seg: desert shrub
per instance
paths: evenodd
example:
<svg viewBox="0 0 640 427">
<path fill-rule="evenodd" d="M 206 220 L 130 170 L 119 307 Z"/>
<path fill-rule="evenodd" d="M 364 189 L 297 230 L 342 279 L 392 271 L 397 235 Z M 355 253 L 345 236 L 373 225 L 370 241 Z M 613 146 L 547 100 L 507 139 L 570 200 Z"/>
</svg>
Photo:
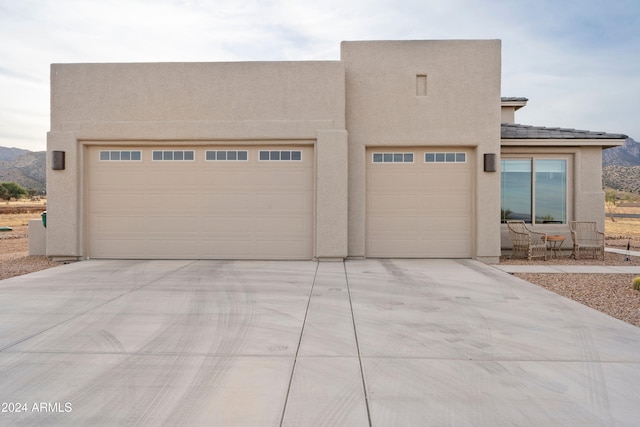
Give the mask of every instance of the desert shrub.
<svg viewBox="0 0 640 427">
<path fill-rule="evenodd" d="M 639 290 L 640 292 L 640 277 L 636 277 L 633 281 L 632 284 L 632 288 L 635 290 Z"/>
<path fill-rule="evenodd" d="M 23 197 L 28 194 L 27 190 L 18 184 L 14 182 L 4 182 L 0 184 L 0 198 L 8 200 L 12 198 L 19 199 Z"/>
</svg>

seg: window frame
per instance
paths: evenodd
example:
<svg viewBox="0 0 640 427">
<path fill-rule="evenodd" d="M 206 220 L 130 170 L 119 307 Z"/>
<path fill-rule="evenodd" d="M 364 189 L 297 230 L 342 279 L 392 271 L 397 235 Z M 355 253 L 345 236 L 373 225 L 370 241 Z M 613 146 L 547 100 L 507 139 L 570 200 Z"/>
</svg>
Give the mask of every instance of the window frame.
<svg viewBox="0 0 640 427">
<path fill-rule="evenodd" d="M 525 223 L 537 226 L 562 226 L 566 227 L 569 222 L 573 220 L 573 207 L 571 201 L 573 198 L 573 166 L 574 158 L 573 154 L 564 152 L 555 154 L 553 153 L 525 153 L 515 153 L 501 154 L 500 165 L 500 202 L 501 214 L 499 219 L 501 224 L 506 224 L 507 218 L 502 218 L 502 196 L 503 192 L 502 183 L 502 160 L 526 160 L 530 161 L 531 167 L 531 219 Z M 564 194 L 565 200 L 565 221 L 561 223 L 549 222 L 536 222 L 536 160 L 560 160 L 565 161 L 565 190 Z"/>
<path fill-rule="evenodd" d="M 185 150 L 153 149 L 151 155 L 151 160 L 154 162 L 196 162 L 196 151 L 192 149 Z M 184 157 L 181 159 L 175 159 L 175 152 L 181 152 Z M 185 153 L 190 152 L 194 155 L 192 159 L 185 159 Z M 165 154 L 169 152 L 173 153 L 171 159 L 164 158 Z M 155 156 L 156 153 L 162 153 L 162 159 L 156 159 Z"/>
<path fill-rule="evenodd" d="M 142 154 L 142 150 L 99 150 L 98 155 L 98 160 L 101 162 L 142 162 L 143 157 Z M 129 159 L 122 159 L 122 155 L 123 151 L 129 153 Z M 131 157 L 134 152 L 139 154 L 139 159 L 132 159 Z M 102 153 L 109 153 L 109 159 L 102 159 Z M 112 158 L 113 153 L 119 153 L 119 158 L 117 159 Z"/>
<path fill-rule="evenodd" d="M 468 163 L 468 156 L 467 152 L 461 151 L 425 151 L 423 157 L 423 163 L 428 164 L 464 164 Z M 428 155 L 433 155 L 433 161 L 426 160 Z M 458 161 L 458 156 L 464 156 L 464 161 Z M 453 160 L 446 160 L 449 155 L 453 156 Z M 437 160 L 439 155 L 441 155 L 443 159 L 442 161 Z"/>
<path fill-rule="evenodd" d="M 371 153 L 371 164 L 415 164 L 415 152 L 407 151 L 376 151 Z M 411 161 L 405 161 L 407 155 L 411 155 Z M 402 161 L 396 161 L 397 156 L 402 156 Z M 380 161 L 376 161 L 376 156 L 382 156 Z M 391 161 L 386 161 L 386 156 L 384 155 L 390 156 Z"/>
<path fill-rule="evenodd" d="M 259 149 L 258 152 L 258 162 L 303 162 L 303 150 L 299 149 Z M 263 153 L 268 153 L 269 157 L 268 159 L 263 159 L 262 156 Z M 288 153 L 288 159 L 282 159 L 282 153 Z M 294 153 L 299 153 L 299 158 L 294 159 Z M 278 153 L 276 158 L 272 158 L 272 156 L 275 157 L 275 153 Z"/>
<path fill-rule="evenodd" d="M 204 154 L 205 162 L 249 162 L 249 150 L 243 149 L 237 149 L 239 150 L 231 149 L 218 149 L 220 150 L 207 149 Z M 228 152 L 236 152 L 236 159 L 228 159 Z M 238 155 L 241 151 L 246 154 L 246 159 L 238 159 Z M 225 159 L 218 159 L 218 153 L 225 152 Z M 208 156 L 209 153 L 215 153 L 215 159 L 209 159 Z"/>
</svg>

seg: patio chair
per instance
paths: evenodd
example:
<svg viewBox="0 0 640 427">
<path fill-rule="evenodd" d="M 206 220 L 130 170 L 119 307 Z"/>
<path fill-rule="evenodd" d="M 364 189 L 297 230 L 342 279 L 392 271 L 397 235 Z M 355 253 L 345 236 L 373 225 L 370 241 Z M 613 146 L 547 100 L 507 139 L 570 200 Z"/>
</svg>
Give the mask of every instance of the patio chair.
<svg viewBox="0 0 640 427">
<path fill-rule="evenodd" d="M 543 257 L 546 262 L 547 256 L 547 234 L 530 230 L 522 220 L 508 220 L 507 223 L 508 228 L 513 247 L 511 258 L 515 256 L 520 256 L 530 260 L 536 257 Z"/>
<path fill-rule="evenodd" d="M 604 233 L 599 231 L 596 222 L 570 221 L 569 225 L 573 242 L 573 251 L 571 256 L 576 260 L 586 254 L 588 254 L 595 258 L 600 256 L 604 262 Z"/>
</svg>

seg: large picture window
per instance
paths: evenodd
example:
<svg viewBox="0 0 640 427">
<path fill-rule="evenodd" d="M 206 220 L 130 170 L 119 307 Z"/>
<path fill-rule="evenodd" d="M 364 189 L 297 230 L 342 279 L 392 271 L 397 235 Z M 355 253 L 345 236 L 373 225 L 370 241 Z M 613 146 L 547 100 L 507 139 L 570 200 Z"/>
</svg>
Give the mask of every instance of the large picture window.
<svg viewBox="0 0 640 427">
<path fill-rule="evenodd" d="M 523 220 L 528 223 L 544 224 L 555 223 L 563 224 L 567 222 L 567 159 L 530 158 L 524 159 L 501 159 L 501 223 L 510 220 Z"/>
</svg>

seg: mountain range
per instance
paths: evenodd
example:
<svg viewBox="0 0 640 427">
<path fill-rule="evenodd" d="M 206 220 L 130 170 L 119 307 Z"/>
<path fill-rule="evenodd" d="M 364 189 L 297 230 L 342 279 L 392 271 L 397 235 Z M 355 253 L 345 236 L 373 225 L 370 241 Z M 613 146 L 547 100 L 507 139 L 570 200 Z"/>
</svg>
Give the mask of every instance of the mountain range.
<svg viewBox="0 0 640 427">
<path fill-rule="evenodd" d="M 640 166 L 640 144 L 632 138 L 628 138 L 622 146 L 607 149 L 603 150 L 602 159 L 602 163 L 603 167 L 612 166 L 618 166 L 629 167 Z"/>
<path fill-rule="evenodd" d="M 634 193 L 640 195 L 640 143 L 629 137 L 622 146 L 611 148 L 604 150 L 602 155 L 603 175 L 603 188 L 610 188 L 621 191 Z"/>
<path fill-rule="evenodd" d="M 46 151 L 36 152 L 15 148 L 0 147 L 0 182 L 15 182 L 27 189 L 32 189 L 41 194 L 46 192 Z"/>
<path fill-rule="evenodd" d="M 622 146 L 611 148 L 604 150 L 602 155 L 603 175 L 603 187 L 640 194 L 640 143 L 629 137 Z M 0 182 L 15 182 L 28 189 L 33 189 L 41 193 L 46 192 L 46 151 L 37 152 L 16 148 L 0 147 Z"/>
</svg>

